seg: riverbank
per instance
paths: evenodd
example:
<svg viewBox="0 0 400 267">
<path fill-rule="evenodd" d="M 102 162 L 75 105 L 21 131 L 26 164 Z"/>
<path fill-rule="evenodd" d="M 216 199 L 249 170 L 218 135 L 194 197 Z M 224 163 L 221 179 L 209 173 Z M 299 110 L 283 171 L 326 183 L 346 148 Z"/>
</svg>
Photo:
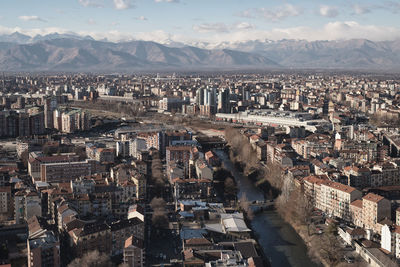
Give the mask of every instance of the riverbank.
<svg viewBox="0 0 400 267">
<path fill-rule="evenodd" d="M 306 245 L 290 224 L 286 223 L 275 210 L 269 210 L 254 214 L 254 218 L 248 222 L 248 226 L 252 229 L 255 239 L 262 250 L 263 254 L 263 258 L 269 260 L 271 266 L 276 267 L 284 266 L 303 267 L 315 267 L 322 266 L 315 263 L 308 257 Z M 238 190 L 237 195 L 239 200 L 244 194 L 250 203 L 254 201 L 264 201 L 264 194 L 259 188 L 255 186 L 253 181 L 238 171 L 224 151 L 215 151 L 222 162 L 223 168 L 230 171 L 238 186 Z"/>
<path fill-rule="evenodd" d="M 318 250 L 314 249 L 313 240 L 314 238 L 318 238 L 318 236 L 310 236 L 308 233 L 307 226 L 303 225 L 300 225 L 293 222 L 284 218 L 282 219 L 287 223 L 291 225 L 291 226 L 301 238 L 306 245 L 307 247 L 307 251 L 313 250 L 313 257 L 316 257 L 312 260 L 318 260 L 323 266 L 327 267 L 331 266 L 320 254 Z M 279 210 L 278 213 L 279 215 Z"/>
</svg>

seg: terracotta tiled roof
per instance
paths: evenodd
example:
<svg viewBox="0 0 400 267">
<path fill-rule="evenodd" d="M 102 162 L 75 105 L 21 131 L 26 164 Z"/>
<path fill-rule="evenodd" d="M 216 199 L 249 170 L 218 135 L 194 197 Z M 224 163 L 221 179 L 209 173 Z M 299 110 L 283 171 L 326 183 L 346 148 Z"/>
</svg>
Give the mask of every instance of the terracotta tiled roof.
<svg viewBox="0 0 400 267">
<path fill-rule="evenodd" d="M 185 241 L 186 245 L 207 245 L 211 244 L 211 242 L 205 238 L 193 238 L 189 239 Z"/>
<path fill-rule="evenodd" d="M 363 200 L 366 200 L 378 203 L 380 201 L 384 199 L 384 197 L 376 194 L 370 193 L 363 197 Z"/>
<path fill-rule="evenodd" d="M 350 193 L 356 190 L 355 188 L 350 186 L 335 182 L 331 181 L 327 181 L 322 184 L 324 184 L 329 187 L 334 188 L 343 192 Z"/>
<path fill-rule="evenodd" d="M 362 208 L 362 200 L 360 199 L 358 199 L 350 203 L 351 206 L 356 206 L 354 207 Z"/>
</svg>

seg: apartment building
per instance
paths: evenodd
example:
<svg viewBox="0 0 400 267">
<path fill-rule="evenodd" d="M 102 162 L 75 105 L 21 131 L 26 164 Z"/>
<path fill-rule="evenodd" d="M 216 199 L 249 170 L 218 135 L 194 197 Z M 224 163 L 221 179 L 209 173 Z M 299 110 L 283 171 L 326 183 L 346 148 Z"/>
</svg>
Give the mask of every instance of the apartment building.
<svg viewBox="0 0 400 267">
<path fill-rule="evenodd" d="M 87 176 L 95 173 L 101 170 L 100 165 L 94 160 L 88 159 L 84 161 L 67 162 L 53 163 L 49 163 L 41 164 L 41 181 L 46 182 L 61 182 L 59 181 L 69 182 L 73 180 L 82 176 Z"/>
<path fill-rule="evenodd" d="M 12 211 L 11 200 L 11 187 L 9 186 L 3 186 L 1 187 L 0 188 L 0 214 L 8 216 L 11 211 Z"/>
<path fill-rule="evenodd" d="M 136 187 L 136 197 L 137 199 L 142 201 L 143 200 L 146 198 L 146 185 L 147 181 L 145 176 L 142 174 L 137 174 L 131 177 L 131 178 Z"/>
<path fill-rule="evenodd" d="M 400 170 L 399 166 L 395 163 L 391 162 L 384 162 L 384 163 L 377 165 L 375 165 L 371 171 L 371 187 L 390 186 L 395 185 L 399 185 L 400 183 Z"/>
<path fill-rule="evenodd" d="M 113 222 L 109 225 L 111 229 L 111 241 L 112 255 L 119 255 L 123 254 L 124 249 L 126 241 L 129 237 L 134 236 L 142 240 L 144 239 L 144 223 L 140 219 L 136 218 L 126 219 Z"/>
<path fill-rule="evenodd" d="M 351 218 L 350 204 L 355 200 L 361 198 L 362 193 L 356 189 L 347 185 L 331 181 L 326 179 L 320 179 L 325 176 L 309 176 L 304 178 L 303 185 L 305 194 L 309 196 L 314 202 L 315 207 L 322 210 L 327 213 L 332 215 L 346 220 L 350 220 Z"/>
<path fill-rule="evenodd" d="M 323 209 L 322 203 L 323 203 L 321 198 L 321 184 L 327 181 L 328 177 L 323 175 L 319 176 L 317 176 L 311 175 L 313 176 L 308 176 L 303 179 L 303 186 L 304 194 L 312 201 L 313 201 L 315 207 L 319 209 Z"/>
<path fill-rule="evenodd" d="M 31 177 L 35 180 L 40 180 L 42 176 L 41 173 L 41 166 L 42 164 L 55 163 L 60 163 L 73 162 L 78 160 L 80 156 L 74 155 L 64 155 L 50 156 L 46 156 L 40 153 L 31 152 L 29 155 L 28 166 L 28 172 Z"/>
<path fill-rule="evenodd" d="M 39 196 L 36 192 L 26 191 L 20 191 L 14 194 L 14 210 L 15 212 L 14 217 L 17 224 L 23 223 L 33 216 L 42 216 L 42 209 L 41 200 Z"/>
<path fill-rule="evenodd" d="M 122 141 L 117 141 L 116 144 L 116 149 L 115 153 L 117 157 L 123 157 L 121 158 L 129 157 L 130 146 L 130 142 L 129 140 L 126 140 Z"/>
<path fill-rule="evenodd" d="M 168 146 L 166 149 L 166 156 L 167 168 L 170 168 L 172 163 L 180 165 L 183 168 L 185 177 L 188 177 L 189 173 L 189 162 L 191 158 L 192 160 L 192 147 L 190 146 Z"/>
<path fill-rule="evenodd" d="M 91 143 L 87 143 L 85 148 L 87 157 L 90 159 L 93 159 L 99 162 L 104 163 L 114 162 L 115 149 L 113 148 L 106 148 L 104 144 L 98 143 L 95 144 Z"/>
<path fill-rule="evenodd" d="M 143 239 L 138 238 L 134 236 L 130 236 L 127 240 L 126 238 L 125 245 L 123 251 L 123 262 L 128 265 L 126 266 L 133 267 L 144 267 L 145 265 L 145 248 Z"/>
<path fill-rule="evenodd" d="M 351 220 L 353 224 L 359 227 L 363 227 L 363 201 L 360 199 L 358 199 L 354 201 L 350 204 L 350 206 Z"/>
<path fill-rule="evenodd" d="M 146 139 L 142 138 L 136 138 L 129 141 L 129 155 L 136 158 L 139 158 L 139 155 L 141 151 L 143 151 L 147 150 L 147 144 Z"/>
<path fill-rule="evenodd" d="M 395 249 L 395 253 L 394 253 L 397 259 L 400 259 L 400 225 L 395 225 L 394 233 L 395 237 L 395 243 L 394 245 Z"/>
<path fill-rule="evenodd" d="M 60 246 L 59 242 L 52 231 L 47 231 L 37 237 L 28 239 L 27 242 L 28 267 L 41 267 L 45 266 L 60 267 Z"/>
<path fill-rule="evenodd" d="M 391 219 L 391 205 L 389 200 L 379 195 L 373 194 L 374 193 L 369 193 L 362 198 L 363 209 L 362 214 L 363 222 L 363 226 L 365 229 L 369 229 L 377 233 L 381 233 L 381 229 L 382 225 L 378 223 L 384 219 Z"/>
<path fill-rule="evenodd" d="M 351 186 L 359 188 L 364 188 L 370 186 L 371 182 L 371 174 L 370 169 L 363 167 L 349 166 L 344 168 L 344 172 L 345 176 L 347 176 L 348 180 L 348 184 Z"/>
<path fill-rule="evenodd" d="M 69 231 L 70 243 L 74 250 L 76 256 L 79 257 L 90 251 L 97 250 L 102 253 L 111 254 L 111 230 L 109 226 L 105 223 L 101 222 L 95 222 L 93 223 L 87 223 L 82 227 L 78 227 Z"/>
<path fill-rule="evenodd" d="M 361 192 L 353 187 L 335 182 L 329 181 L 321 184 L 321 198 L 322 202 L 321 205 L 326 212 L 333 215 L 346 220 L 350 220 L 351 217 L 350 212 L 350 203 L 357 199 L 361 198 L 362 194 Z"/>
<path fill-rule="evenodd" d="M 161 132 L 147 132 L 143 133 L 139 133 L 138 136 L 139 139 L 143 139 L 146 141 L 146 145 L 147 149 L 154 148 L 158 150 L 160 150 L 162 143 L 162 136 Z M 142 145 L 137 146 L 140 147 L 142 147 Z"/>
<path fill-rule="evenodd" d="M 76 131 L 81 131 L 88 130 L 89 128 L 89 118 L 88 114 L 80 109 L 74 109 L 72 110 L 67 110 L 61 113 L 61 131 L 65 133 L 72 133 Z"/>
<path fill-rule="evenodd" d="M 322 155 L 320 154 L 328 153 L 329 150 L 333 148 L 333 145 L 330 139 L 330 136 L 325 135 L 321 134 L 314 134 L 309 136 L 304 139 L 294 139 L 291 143 L 292 146 L 295 151 L 304 158 L 307 159 L 311 156 Z"/>
</svg>

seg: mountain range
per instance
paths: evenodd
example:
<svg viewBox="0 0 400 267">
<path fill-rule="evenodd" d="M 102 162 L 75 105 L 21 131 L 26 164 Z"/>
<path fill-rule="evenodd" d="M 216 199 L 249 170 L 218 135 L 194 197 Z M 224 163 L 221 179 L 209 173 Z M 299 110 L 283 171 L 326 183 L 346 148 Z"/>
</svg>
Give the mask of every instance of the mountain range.
<svg viewBox="0 0 400 267">
<path fill-rule="evenodd" d="M 364 39 L 357 39 L 338 41 L 324 41 L 286 40 L 275 41 L 267 40 L 259 40 L 233 43 L 227 42 L 216 44 L 205 43 L 185 44 L 173 42 L 164 44 L 148 41 L 111 42 L 106 40 L 96 40 L 89 36 L 82 36 L 75 34 L 59 34 L 39 35 L 32 37 L 16 32 L 9 35 L 0 35 L 0 71 L 71 71 L 116 72 L 178 70 L 248 70 L 283 69 L 341 69 L 364 70 L 400 70 L 400 40 L 376 42 Z"/>
</svg>

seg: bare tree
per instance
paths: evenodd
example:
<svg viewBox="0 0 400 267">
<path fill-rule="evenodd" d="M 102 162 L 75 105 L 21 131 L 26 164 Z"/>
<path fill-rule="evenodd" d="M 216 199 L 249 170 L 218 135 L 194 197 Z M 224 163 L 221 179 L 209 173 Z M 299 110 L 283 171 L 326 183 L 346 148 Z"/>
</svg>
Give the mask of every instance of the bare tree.
<svg viewBox="0 0 400 267">
<path fill-rule="evenodd" d="M 282 188 L 284 179 L 284 175 L 283 175 L 281 167 L 277 164 L 270 161 L 267 163 L 267 167 L 262 170 L 264 171 L 260 174 L 274 187 L 280 189 Z"/>
<path fill-rule="evenodd" d="M 237 129 L 231 128 L 225 129 L 225 137 L 227 141 L 231 148 L 231 158 L 235 161 L 241 163 L 244 167 L 244 175 L 248 175 L 260 168 L 259 162 L 256 151 L 253 148 L 246 136 L 242 135 Z"/>
<path fill-rule="evenodd" d="M 306 226 L 307 226 L 307 232 L 310 237 L 310 231 L 313 225 L 312 218 L 312 214 L 314 207 L 314 205 L 312 199 L 304 194 L 298 190 L 297 189 L 298 195 L 296 203 L 297 217 L 300 223 Z"/>
<path fill-rule="evenodd" d="M 249 201 L 245 193 L 243 193 L 239 201 L 240 205 L 240 207 L 246 214 L 248 219 L 252 220 L 254 218 L 254 214 Z"/>
<path fill-rule="evenodd" d="M 235 183 L 233 179 L 230 177 L 229 177 L 225 179 L 224 184 L 224 193 L 226 197 L 230 199 L 235 198 L 237 192 L 237 188 Z"/>
<path fill-rule="evenodd" d="M 26 168 L 28 167 L 29 154 L 28 150 L 24 150 L 21 154 L 21 160 L 25 169 Z"/>
<path fill-rule="evenodd" d="M 162 198 L 158 198 L 156 197 L 152 199 L 150 203 L 150 207 L 154 210 L 159 209 L 165 209 L 166 205 L 166 203 L 164 199 Z"/>
<path fill-rule="evenodd" d="M 156 193 L 158 196 L 162 196 L 161 195 L 166 183 L 165 182 L 162 167 L 162 163 L 160 157 L 159 152 L 154 152 L 152 155 L 151 170 L 152 174 L 151 179 L 152 182 L 155 187 Z"/>
<path fill-rule="evenodd" d="M 325 233 L 313 239 L 314 241 L 311 247 L 316 248 L 314 249 L 319 249 L 319 252 L 322 258 L 327 261 L 330 266 L 333 266 L 340 262 L 340 261 L 343 256 L 343 251 L 341 250 L 340 243 L 337 237 L 334 235 L 330 233 Z"/>
<path fill-rule="evenodd" d="M 157 228 L 166 228 L 168 225 L 168 218 L 166 208 L 166 202 L 161 198 L 153 198 L 151 202 L 150 201 L 150 206 L 153 210 L 152 219 L 152 224 Z"/>
<path fill-rule="evenodd" d="M 152 223 L 154 227 L 159 228 L 167 228 L 169 223 L 168 217 L 166 211 L 164 210 L 155 210 L 152 215 Z"/>
<path fill-rule="evenodd" d="M 80 258 L 77 258 L 73 260 L 69 265 L 68 263 L 68 267 L 84 267 L 82 266 L 89 267 L 110 267 L 114 266 L 111 261 L 108 255 L 107 255 L 103 253 L 99 253 L 96 249 L 95 251 L 91 251 L 85 254 Z"/>
</svg>

